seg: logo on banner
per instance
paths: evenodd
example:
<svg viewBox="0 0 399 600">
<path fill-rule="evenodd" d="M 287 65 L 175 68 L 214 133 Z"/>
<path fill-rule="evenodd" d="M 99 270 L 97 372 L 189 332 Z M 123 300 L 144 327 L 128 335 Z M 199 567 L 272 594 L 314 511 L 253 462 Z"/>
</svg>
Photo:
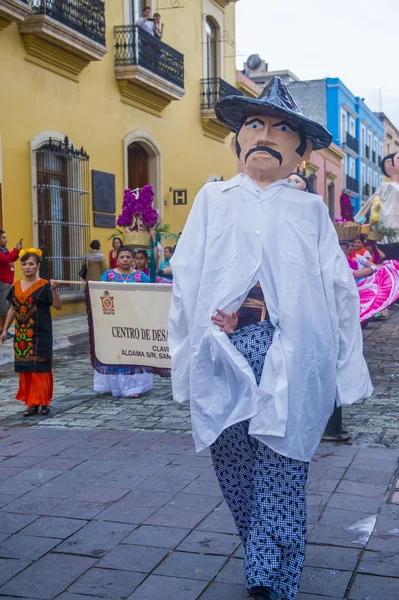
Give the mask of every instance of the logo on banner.
<svg viewBox="0 0 399 600">
<path fill-rule="evenodd" d="M 100 297 L 102 305 L 103 314 L 106 315 L 115 315 L 115 311 L 114 296 L 110 296 L 109 292 L 108 291 L 104 291 L 104 295 Z"/>
</svg>

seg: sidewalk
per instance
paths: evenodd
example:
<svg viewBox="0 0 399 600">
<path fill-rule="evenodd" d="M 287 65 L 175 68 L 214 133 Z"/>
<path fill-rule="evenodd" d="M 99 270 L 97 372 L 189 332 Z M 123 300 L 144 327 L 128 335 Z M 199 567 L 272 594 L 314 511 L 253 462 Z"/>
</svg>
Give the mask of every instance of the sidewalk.
<svg viewBox="0 0 399 600">
<path fill-rule="evenodd" d="M 59 350 L 80 342 L 88 338 L 88 327 L 86 314 L 81 314 L 58 318 L 53 318 L 53 328 L 54 350 Z M 13 339 L 9 339 L 6 344 L 0 346 L 0 367 L 14 361 L 13 346 Z M 14 334 L 14 326 L 9 330 Z"/>
<path fill-rule="evenodd" d="M 170 433 L 58 429 L 47 427 L 0 429 L 0 597 L 48 600 L 122 599 L 139 600 L 246 600 L 243 582 L 243 551 L 230 513 L 222 498 L 207 450 L 196 456 L 190 436 Z M 395 492 L 399 449 L 365 448 L 322 444 L 311 464 L 308 491 L 309 543 L 299 600 L 396 600 L 399 596 L 399 492 Z"/>
</svg>

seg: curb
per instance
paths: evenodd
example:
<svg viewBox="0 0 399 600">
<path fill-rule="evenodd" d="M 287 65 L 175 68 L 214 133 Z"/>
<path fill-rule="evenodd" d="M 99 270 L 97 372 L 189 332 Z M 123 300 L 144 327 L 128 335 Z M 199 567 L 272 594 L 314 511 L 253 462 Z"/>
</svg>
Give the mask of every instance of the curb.
<svg viewBox="0 0 399 600">
<path fill-rule="evenodd" d="M 67 336 L 62 336 L 54 339 L 53 344 L 53 350 L 56 351 L 71 347 L 80 343 L 87 341 L 88 337 L 88 332 L 80 332 Z M 12 348 L 7 349 L 0 353 L 0 367 L 10 364 L 14 362 L 14 352 Z"/>
</svg>

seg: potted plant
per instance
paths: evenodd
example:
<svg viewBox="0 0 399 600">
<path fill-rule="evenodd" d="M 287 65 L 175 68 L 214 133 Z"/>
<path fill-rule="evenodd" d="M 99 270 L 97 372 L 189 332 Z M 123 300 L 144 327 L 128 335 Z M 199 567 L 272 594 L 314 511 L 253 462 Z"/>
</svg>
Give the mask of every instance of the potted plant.
<svg viewBox="0 0 399 600">
<path fill-rule="evenodd" d="M 159 220 L 159 211 L 153 207 L 154 191 L 150 185 L 146 185 L 137 192 L 129 189 L 125 190 L 122 207 L 122 211 L 117 220 L 117 225 L 122 229 L 118 233 L 122 234 L 124 244 L 128 246 L 149 248 L 151 245 L 151 238 L 150 231 L 153 230 Z"/>
</svg>

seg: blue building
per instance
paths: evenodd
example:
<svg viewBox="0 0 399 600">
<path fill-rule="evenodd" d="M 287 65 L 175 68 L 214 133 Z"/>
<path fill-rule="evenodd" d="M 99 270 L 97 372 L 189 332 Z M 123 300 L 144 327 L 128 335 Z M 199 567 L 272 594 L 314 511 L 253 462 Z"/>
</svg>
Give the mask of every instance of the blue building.
<svg viewBox="0 0 399 600">
<path fill-rule="evenodd" d="M 354 95 L 343 83 L 339 78 L 326 78 L 326 79 L 306 81 L 294 81 L 287 84 L 293 96 L 305 115 L 323 124 L 333 134 L 333 142 L 339 146 L 345 154 L 343 169 L 343 189 L 351 198 L 356 213 L 362 205 L 380 185 L 383 176 L 379 166 L 383 154 L 384 142 L 384 125 L 379 119 L 368 107 L 363 99 Z"/>
</svg>

